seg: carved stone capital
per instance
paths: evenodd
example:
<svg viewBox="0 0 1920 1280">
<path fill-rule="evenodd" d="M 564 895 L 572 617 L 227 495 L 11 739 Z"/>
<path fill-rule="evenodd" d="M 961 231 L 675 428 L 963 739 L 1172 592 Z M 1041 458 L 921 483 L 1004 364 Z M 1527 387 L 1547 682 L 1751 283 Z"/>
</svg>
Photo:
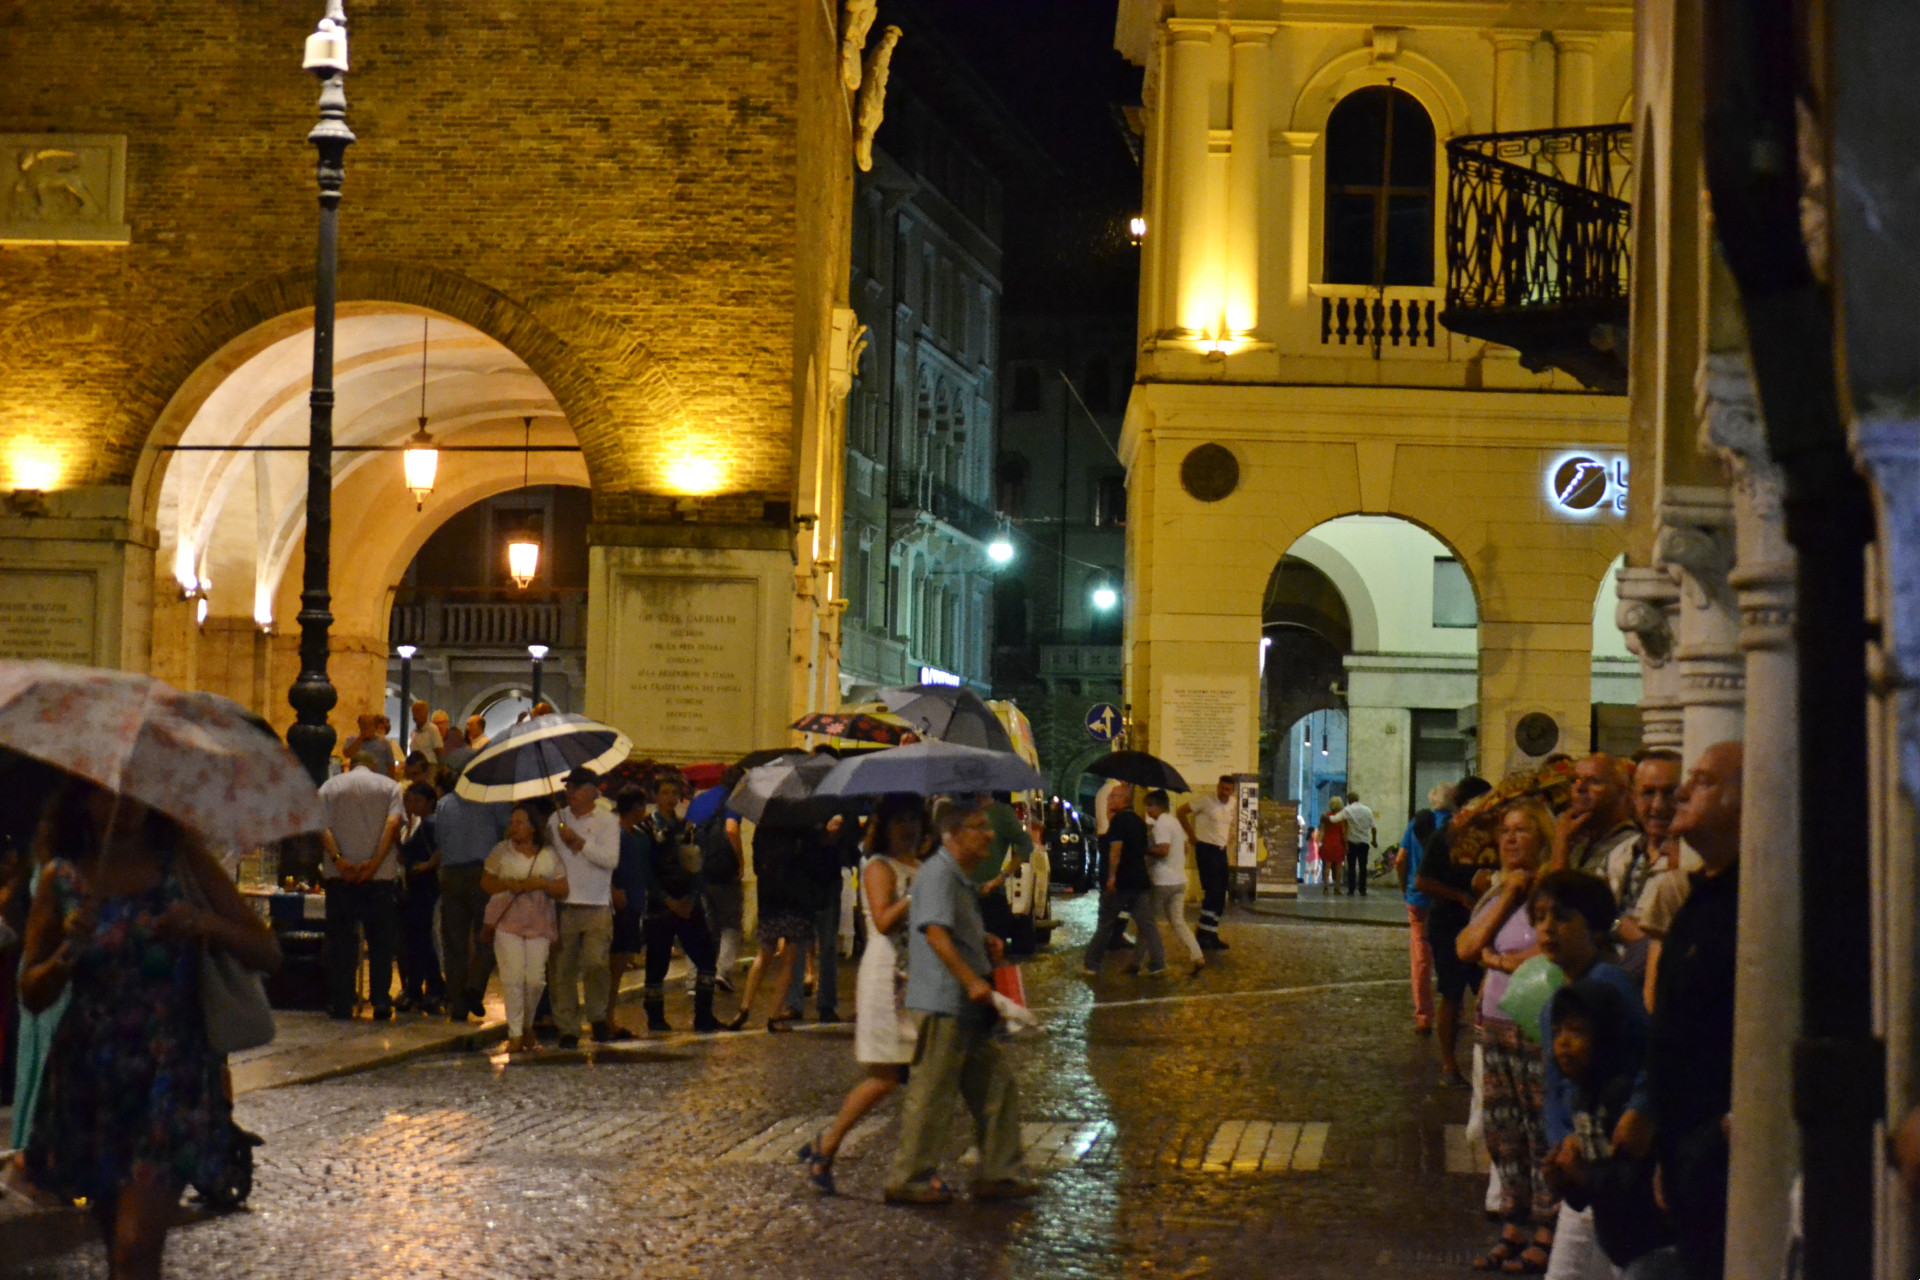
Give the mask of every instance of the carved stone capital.
<svg viewBox="0 0 1920 1280">
<path fill-rule="evenodd" d="M 1748 356 L 1743 352 L 1708 352 L 1697 374 L 1697 401 L 1699 417 L 1698 444 L 1703 453 L 1720 461 L 1738 492 L 1752 504 L 1753 515 L 1764 521 L 1779 523 L 1784 481 L 1782 471 L 1771 456 Z"/>
<path fill-rule="evenodd" d="M 1727 578 L 1735 562 L 1733 530 L 1727 524 L 1669 523 L 1661 526 L 1655 535 L 1654 562 L 1668 569 L 1681 589 L 1684 601 L 1697 608 L 1709 608 L 1718 605 L 1732 606 L 1733 601 Z"/>
<path fill-rule="evenodd" d="M 1617 605 L 1614 625 L 1624 634 L 1625 644 L 1647 667 L 1662 667 L 1672 655 L 1674 637 L 1671 614 L 1678 604 L 1678 588 L 1669 575 L 1660 569 L 1624 565 L 1616 575 Z"/>
</svg>

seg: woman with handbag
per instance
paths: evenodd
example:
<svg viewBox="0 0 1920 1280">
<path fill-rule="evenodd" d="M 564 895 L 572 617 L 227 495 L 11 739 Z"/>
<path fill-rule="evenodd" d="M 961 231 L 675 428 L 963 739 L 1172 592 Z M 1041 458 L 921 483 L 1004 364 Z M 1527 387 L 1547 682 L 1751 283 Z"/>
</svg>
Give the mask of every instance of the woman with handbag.
<svg viewBox="0 0 1920 1280">
<path fill-rule="evenodd" d="M 866 842 L 869 855 L 861 870 L 861 901 L 867 924 L 867 939 L 856 982 L 855 1056 L 868 1075 L 849 1092 L 831 1128 L 798 1153 L 808 1165 L 808 1178 L 823 1194 L 835 1194 L 832 1170 L 835 1154 L 848 1131 L 901 1084 L 916 1047 L 915 1025 L 904 1009 L 906 938 L 911 884 L 919 869 L 927 828 L 925 802 L 917 795 L 885 796 L 868 824 Z"/>
<path fill-rule="evenodd" d="M 1501 1005 L 1514 971 L 1541 952 L 1527 907 L 1538 869 L 1552 845 L 1553 818 L 1543 801 L 1526 797 L 1507 806 L 1496 829 L 1502 875 L 1481 901 L 1456 940 L 1456 954 L 1463 963 L 1478 962 L 1486 971 L 1480 990 L 1479 1030 L 1485 1135 L 1490 1161 L 1500 1174 L 1502 1190 L 1498 1216 L 1505 1224 L 1501 1239 L 1474 1265 L 1476 1269 L 1516 1274 L 1543 1274 L 1551 1254 L 1560 1200 L 1546 1183 L 1545 1074 L 1539 1047 L 1531 1043 Z"/>
<path fill-rule="evenodd" d="M 482 938 L 494 947 L 508 1026 L 508 1051 L 536 1052 L 540 1046 L 531 1024 L 546 985 L 548 951 L 558 936 L 556 903 L 570 892 L 565 871 L 556 853 L 542 843 L 534 812 L 525 804 L 516 804 L 511 812 L 505 839 L 486 857 L 480 881 L 482 891 L 491 895 L 483 919 Z"/>
<path fill-rule="evenodd" d="M 224 956 L 257 973 L 276 969 L 281 956 L 274 936 L 199 841 L 163 814 L 85 783 L 73 782 L 59 798 L 48 836 L 49 866 L 29 915 L 21 985 L 23 1005 L 37 1013 L 71 990 L 71 1003 L 54 1036 L 27 1166 L 34 1184 L 70 1199 L 86 1198 L 106 1241 L 112 1277 L 159 1277 L 165 1238 L 184 1186 L 216 1193 L 232 1150 L 231 1107 L 222 1083 L 222 1059 L 210 1037 L 203 974 L 208 958 Z"/>
</svg>

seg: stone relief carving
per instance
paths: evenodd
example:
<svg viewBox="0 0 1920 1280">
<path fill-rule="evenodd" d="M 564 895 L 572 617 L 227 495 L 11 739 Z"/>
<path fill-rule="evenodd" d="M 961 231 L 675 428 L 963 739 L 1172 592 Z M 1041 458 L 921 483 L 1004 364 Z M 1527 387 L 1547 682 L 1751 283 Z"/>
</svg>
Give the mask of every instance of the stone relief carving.
<svg viewBox="0 0 1920 1280">
<path fill-rule="evenodd" d="M 0 242 L 129 241 L 129 230 L 124 224 L 125 136 L 115 135 L 50 134 L 0 134 Z"/>
<path fill-rule="evenodd" d="M 878 43 L 868 52 L 858 96 L 854 144 L 857 167 L 863 172 L 871 171 L 874 137 L 883 120 L 885 94 L 893 51 L 903 33 L 898 26 L 888 25 Z"/>
<path fill-rule="evenodd" d="M 862 56 L 870 30 L 877 16 L 877 0 L 845 0 L 842 13 L 841 55 L 841 72 L 843 83 L 848 90 L 859 90 L 863 77 Z"/>
</svg>

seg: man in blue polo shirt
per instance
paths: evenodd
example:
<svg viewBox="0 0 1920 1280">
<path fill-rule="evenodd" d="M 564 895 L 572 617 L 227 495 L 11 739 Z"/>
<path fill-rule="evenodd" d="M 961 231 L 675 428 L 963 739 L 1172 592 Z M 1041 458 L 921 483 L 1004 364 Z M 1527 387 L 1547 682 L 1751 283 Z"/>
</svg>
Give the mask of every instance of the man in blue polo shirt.
<svg viewBox="0 0 1920 1280">
<path fill-rule="evenodd" d="M 1011 1070 L 994 1038 L 992 965 L 1001 955 L 1000 941 L 986 934 L 972 871 L 988 856 L 994 829 L 983 808 L 960 802 L 944 812 L 938 821 L 944 847 L 924 864 L 914 881 L 911 897 L 908 981 L 904 1003 L 918 1024 L 917 1044 L 902 1114 L 900 1143 L 884 1194 L 887 1203 L 933 1205 L 949 1203 L 954 1194 L 936 1174 L 957 1093 L 964 1101 L 975 1122 L 981 1163 L 971 1192 L 977 1200 L 1017 1199 L 1036 1194 L 1038 1185 L 1018 1178 L 1019 1126 L 1017 1091 Z"/>
<path fill-rule="evenodd" d="M 435 829 L 440 854 L 440 924 L 449 1020 L 463 1024 L 470 1016 L 484 1018 L 483 996 L 494 966 L 494 947 L 478 942 L 488 897 L 479 887 L 484 861 L 504 837 L 511 806 L 504 803 L 485 803 L 466 799 L 450 790 L 442 795 L 435 813 Z"/>
</svg>

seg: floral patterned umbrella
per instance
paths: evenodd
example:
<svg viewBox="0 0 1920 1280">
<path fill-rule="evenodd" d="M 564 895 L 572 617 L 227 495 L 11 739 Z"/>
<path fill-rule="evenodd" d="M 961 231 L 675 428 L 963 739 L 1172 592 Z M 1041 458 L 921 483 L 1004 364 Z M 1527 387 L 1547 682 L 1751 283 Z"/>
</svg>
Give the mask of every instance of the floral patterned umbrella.
<svg viewBox="0 0 1920 1280">
<path fill-rule="evenodd" d="M 234 702 L 210 693 L 184 692 L 142 675 L 53 663 L 0 661 L 0 745 L 157 809 L 218 846 L 247 850 L 326 825 L 316 788 L 296 757 Z"/>
<path fill-rule="evenodd" d="M 791 727 L 802 732 L 848 741 L 872 742 L 890 746 L 910 744 L 919 740 L 919 736 L 902 721 L 861 712 L 845 712 L 827 713 L 815 712 L 795 721 Z"/>
</svg>

